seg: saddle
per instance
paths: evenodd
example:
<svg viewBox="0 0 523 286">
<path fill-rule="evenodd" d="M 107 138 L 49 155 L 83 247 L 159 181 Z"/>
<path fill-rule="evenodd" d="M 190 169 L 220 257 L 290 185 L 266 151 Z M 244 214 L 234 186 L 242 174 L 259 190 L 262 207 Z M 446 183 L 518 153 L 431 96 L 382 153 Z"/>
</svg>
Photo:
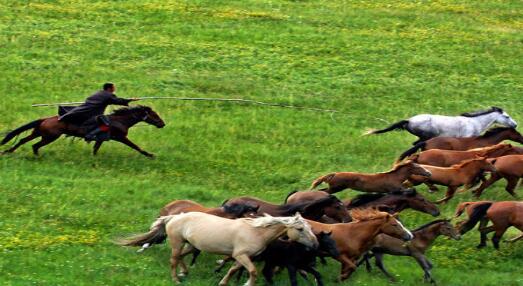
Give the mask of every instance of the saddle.
<svg viewBox="0 0 523 286">
<path fill-rule="evenodd" d="M 73 123 L 75 124 L 82 128 L 87 128 L 85 129 L 90 130 L 95 128 L 101 125 L 110 126 L 111 123 L 109 117 L 105 115 L 100 115 L 93 117 L 83 122 L 77 122 Z M 78 106 L 58 106 L 58 115 L 61 116 L 67 113 L 73 109 L 77 107 Z"/>
</svg>

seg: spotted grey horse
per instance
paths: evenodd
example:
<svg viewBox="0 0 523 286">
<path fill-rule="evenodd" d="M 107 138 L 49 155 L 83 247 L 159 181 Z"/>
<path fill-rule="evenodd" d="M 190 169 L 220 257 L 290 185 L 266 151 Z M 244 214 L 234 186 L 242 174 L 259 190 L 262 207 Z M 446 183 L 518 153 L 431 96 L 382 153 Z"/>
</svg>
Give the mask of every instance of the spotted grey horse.
<svg viewBox="0 0 523 286">
<path fill-rule="evenodd" d="M 416 144 L 434 137 L 442 136 L 451 137 L 466 137 L 477 136 L 496 123 L 500 125 L 513 128 L 517 127 L 517 123 L 502 109 L 498 107 L 492 107 L 486 110 L 464 113 L 458 116 L 449 116 L 426 114 L 422 114 L 414 116 L 408 119 L 399 121 L 384 129 L 378 130 L 371 130 L 365 134 L 378 134 L 388 132 L 397 129 L 406 130 L 412 134 L 419 137 L 419 140 L 412 144 Z"/>
</svg>

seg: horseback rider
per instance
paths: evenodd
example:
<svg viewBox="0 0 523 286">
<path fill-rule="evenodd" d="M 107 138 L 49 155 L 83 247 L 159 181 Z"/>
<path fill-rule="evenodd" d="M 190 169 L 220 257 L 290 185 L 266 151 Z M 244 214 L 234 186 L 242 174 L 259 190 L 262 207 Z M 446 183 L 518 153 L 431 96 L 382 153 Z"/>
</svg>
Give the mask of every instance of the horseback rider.
<svg viewBox="0 0 523 286">
<path fill-rule="evenodd" d="M 103 115 L 105 110 L 108 105 L 121 105 L 128 106 L 129 102 L 140 100 L 136 98 L 126 99 L 117 97 L 114 93 L 116 89 L 115 85 L 111 82 L 103 84 L 103 89 L 88 97 L 84 103 L 71 109 L 66 113 L 59 117 L 59 120 L 64 122 L 84 127 L 87 131 L 85 137 L 85 141 L 104 141 L 110 139 L 109 128 L 110 123 L 108 118 Z"/>
</svg>

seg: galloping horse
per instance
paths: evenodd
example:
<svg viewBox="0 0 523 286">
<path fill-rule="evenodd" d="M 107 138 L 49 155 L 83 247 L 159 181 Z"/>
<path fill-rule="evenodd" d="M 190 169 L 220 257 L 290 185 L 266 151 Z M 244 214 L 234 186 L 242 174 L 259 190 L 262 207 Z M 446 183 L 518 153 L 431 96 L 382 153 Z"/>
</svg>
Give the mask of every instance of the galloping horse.
<svg viewBox="0 0 523 286">
<path fill-rule="evenodd" d="M 244 218 L 233 220 L 202 213 L 193 212 L 157 218 L 150 232 L 122 240 L 118 243 L 125 246 L 140 246 L 163 233 L 167 234 L 172 249 L 171 264 L 171 271 L 173 282 L 180 283 L 176 270 L 179 263 L 186 272 L 185 262 L 183 262 L 182 251 L 186 243 L 202 251 L 231 256 L 237 261 L 229 270 L 226 276 L 220 281 L 219 285 L 226 285 L 231 275 L 243 267 L 249 271 L 249 279 L 246 285 L 254 286 L 257 273 L 256 268 L 249 258 L 260 253 L 273 241 L 279 237 L 286 234 L 290 241 L 295 241 L 312 248 L 317 248 L 318 242 L 308 223 L 298 214 L 293 217 L 274 217 L 268 216 L 254 219 Z"/>
<path fill-rule="evenodd" d="M 318 221 L 325 215 L 328 215 L 329 217 L 337 222 L 347 222 L 351 220 L 348 211 L 343 207 L 343 203 L 334 196 L 327 196 L 316 200 L 294 203 L 290 203 L 282 205 L 277 205 L 252 197 L 239 197 L 231 199 L 224 203 L 224 206 L 230 204 L 249 204 L 255 206 L 259 206 L 258 213 L 259 215 L 268 214 L 274 216 L 289 216 L 298 212 L 305 218 Z"/>
<path fill-rule="evenodd" d="M 351 216 L 355 221 L 349 223 L 327 224 L 312 221 L 308 221 L 314 232 L 332 232 L 331 237 L 335 240 L 340 256 L 336 258 L 342 265 L 339 280 L 346 280 L 357 268 L 356 264 L 360 256 L 366 252 L 371 248 L 374 238 L 381 233 L 384 233 L 406 241 L 413 239 L 412 233 L 403 226 L 393 215 L 372 209 L 356 209 L 351 211 Z"/>
<path fill-rule="evenodd" d="M 430 177 L 431 175 L 430 171 L 419 165 L 411 161 L 405 161 L 394 166 L 392 170 L 382 173 L 369 174 L 365 173 L 347 172 L 340 172 L 327 174 L 314 180 L 310 188 L 311 190 L 315 188 L 323 182 L 327 183 L 330 187 L 320 190 L 331 194 L 350 188 L 359 191 L 381 193 L 389 193 L 403 190 L 403 182 L 413 175 L 417 175 L 425 177 Z"/>
<path fill-rule="evenodd" d="M 20 127 L 8 133 L 0 143 L 2 146 L 19 134 L 27 130 L 33 129 L 32 133 L 18 142 L 15 146 L 1 153 L 1 154 L 12 153 L 20 146 L 41 136 L 42 140 L 32 146 L 33 152 L 37 156 L 40 148 L 53 142 L 59 138 L 62 134 L 83 138 L 86 134 L 85 128 L 63 122 L 58 120 L 58 116 L 53 116 L 36 120 Z M 111 122 L 110 131 L 111 139 L 122 143 L 148 157 L 153 157 L 154 155 L 143 150 L 138 146 L 127 138 L 129 128 L 142 121 L 160 128 L 165 126 L 164 121 L 150 107 L 144 106 L 137 106 L 129 108 L 123 108 L 116 110 L 108 116 Z M 92 154 L 96 154 L 104 141 L 97 141 L 94 145 Z"/>
<path fill-rule="evenodd" d="M 415 162 L 419 164 L 443 167 L 448 167 L 466 160 L 474 159 L 476 157 L 494 158 L 514 154 L 523 154 L 523 150 L 508 144 L 497 144 L 497 145 L 463 151 L 433 149 L 421 152 L 418 154 L 409 156 L 407 159 Z"/>
<path fill-rule="evenodd" d="M 491 164 L 494 164 L 496 159 L 492 159 L 489 163 L 486 158 L 481 157 L 475 159 L 467 160 L 459 164 L 454 165 L 450 167 L 438 167 L 426 165 L 421 165 L 433 174 L 430 178 L 418 176 L 413 176 L 408 180 L 414 185 L 418 185 L 424 183 L 428 185 L 431 190 L 438 191 L 434 184 L 439 185 L 448 186 L 445 197 L 435 202 L 438 203 L 442 203 L 446 202 L 452 198 L 459 187 L 465 185 L 466 190 L 467 189 L 475 185 L 483 176 L 484 172 L 496 172 L 495 167 Z"/>
<path fill-rule="evenodd" d="M 424 280 L 427 282 L 435 283 L 430 271 L 433 268 L 431 263 L 424 254 L 438 236 L 443 235 L 456 240 L 461 239 L 460 235 L 452 225 L 449 220 L 441 219 L 426 224 L 416 229 L 411 231 L 414 237 L 407 245 L 404 241 L 385 234 L 381 234 L 376 237 L 372 249 L 372 254 L 362 259 L 358 265 L 372 256 L 374 256 L 376 265 L 390 280 L 395 281 L 395 279 L 385 268 L 383 264 L 383 255 L 388 254 L 398 256 L 412 256 L 424 270 Z M 370 264 L 366 268 L 370 271 Z"/>
<path fill-rule="evenodd" d="M 471 230 L 479 221 L 480 223 L 478 230 L 480 231 L 480 244 L 476 247 L 481 248 L 486 246 L 487 234 L 494 231 L 495 233 L 492 238 L 492 242 L 495 248 L 499 250 L 499 241 L 503 235 L 510 226 L 514 226 L 523 232 L 523 202 L 515 201 L 501 201 L 497 202 L 487 201 L 479 201 L 477 202 L 465 202 L 458 205 L 455 216 L 455 217 L 459 217 L 465 210 L 469 216 L 468 220 L 458 223 L 459 230 L 462 235 Z M 523 234 L 511 240 L 513 242 L 523 238 Z M 492 221 L 492 225 L 487 227 L 489 220 Z"/>
<path fill-rule="evenodd" d="M 514 191 L 517 185 L 519 180 L 523 177 L 523 155 L 508 155 L 506 156 L 498 157 L 493 164 L 496 169 L 496 171 L 492 173 L 491 177 L 480 185 L 478 189 L 474 190 L 473 192 L 478 199 L 484 190 L 497 181 L 503 178 L 507 181 L 507 185 L 505 188 L 506 191 L 514 197 L 517 197 Z"/>
<path fill-rule="evenodd" d="M 427 140 L 431 138 L 440 136 L 455 137 L 466 137 L 477 136 L 495 123 L 508 127 L 514 128 L 518 125 L 508 114 L 498 107 L 492 107 L 487 110 L 477 111 L 476 112 L 464 113 L 459 116 L 447 116 L 427 114 L 422 114 L 414 116 L 406 120 L 401 120 L 382 130 L 375 130 L 367 132 L 367 134 L 378 134 L 388 132 L 397 129 L 403 129 L 414 135 L 420 137 L 414 144 Z"/>
<path fill-rule="evenodd" d="M 424 141 L 418 143 L 400 155 L 398 162 L 420 150 L 441 149 L 448 150 L 465 151 L 471 149 L 485 147 L 498 144 L 505 140 L 511 140 L 523 144 L 523 136 L 514 128 L 498 127 L 487 130 L 483 135 L 479 136 L 459 138 L 449 137 L 437 137 Z"/>
</svg>

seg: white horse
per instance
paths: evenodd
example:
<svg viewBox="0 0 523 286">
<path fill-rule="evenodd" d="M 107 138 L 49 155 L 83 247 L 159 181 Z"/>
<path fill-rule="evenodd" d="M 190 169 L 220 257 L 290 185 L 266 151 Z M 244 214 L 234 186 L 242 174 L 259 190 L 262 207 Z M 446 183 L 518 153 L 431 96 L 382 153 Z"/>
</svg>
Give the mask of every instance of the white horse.
<svg viewBox="0 0 523 286">
<path fill-rule="evenodd" d="M 382 130 L 371 130 L 365 134 L 378 134 L 383 133 L 397 129 L 403 129 L 420 138 L 414 144 L 431 138 L 440 136 L 453 137 L 468 137 L 477 136 L 496 123 L 508 127 L 513 128 L 517 127 L 517 123 L 505 112 L 500 107 L 492 107 L 487 110 L 472 112 L 468 113 L 464 113 L 459 116 L 447 116 L 427 114 L 422 114 L 414 116 L 406 120 L 401 120 Z"/>
<path fill-rule="evenodd" d="M 309 224 L 298 214 L 293 217 L 276 217 L 268 216 L 257 218 L 228 219 L 203 213 L 192 212 L 175 215 L 159 217 L 153 224 L 149 232 L 120 241 L 120 245 L 131 246 L 141 246 L 146 243 L 152 243 L 158 237 L 166 234 L 172 249 L 171 264 L 171 272 L 174 283 L 180 282 L 176 272 L 178 262 L 182 268 L 181 276 L 187 274 L 187 269 L 182 257 L 193 249 L 183 249 L 186 244 L 199 250 L 217 254 L 231 256 L 237 261 L 230 269 L 225 277 L 220 281 L 219 285 L 226 285 L 231 275 L 243 267 L 249 271 L 249 279 L 245 285 L 254 286 L 257 273 L 256 269 L 250 258 L 260 253 L 273 241 L 284 234 L 288 235 L 289 240 L 298 242 L 312 248 L 317 248 L 318 244 L 317 238 L 313 233 Z"/>
</svg>

